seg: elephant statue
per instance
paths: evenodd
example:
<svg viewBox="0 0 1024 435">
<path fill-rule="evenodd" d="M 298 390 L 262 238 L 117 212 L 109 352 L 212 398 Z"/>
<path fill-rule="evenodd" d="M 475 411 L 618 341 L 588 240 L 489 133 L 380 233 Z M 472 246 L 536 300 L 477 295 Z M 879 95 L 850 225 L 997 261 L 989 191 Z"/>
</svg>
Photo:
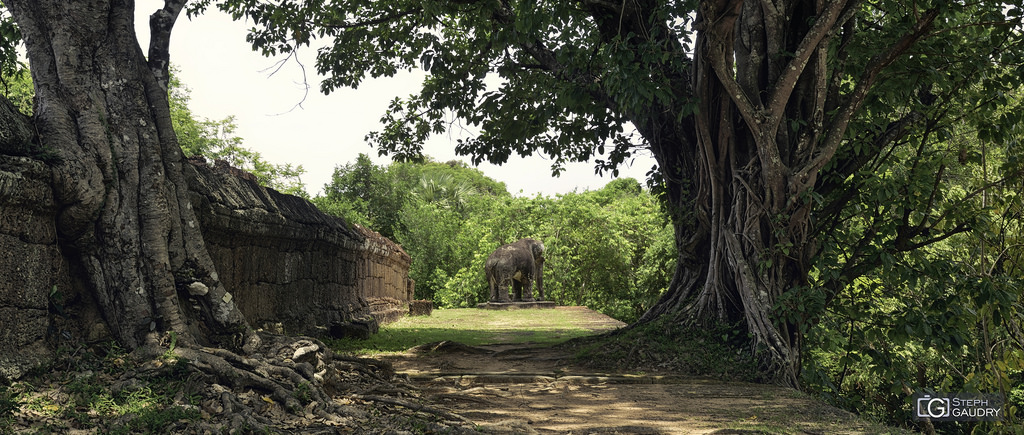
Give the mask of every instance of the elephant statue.
<svg viewBox="0 0 1024 435">
<path fill-rule="evenodd" d="M 533 299 L 532 284 L 535 278 L 539 300 L 543 300 L 543 274 L 544 252 L 545 248 L 542 242 L 533 239 L 525 238 L 510 244 L 503 245 L 495 250 L 488 258 L 485 264 L 485 273 L 489 284 L 490 294 L 490 302 L 508 302 L 513 301 L 532 302 L 538 299 Z M 510 300 L 509 293 L 510 286 L 512 287 L 514 299 Z"/>
</svg>

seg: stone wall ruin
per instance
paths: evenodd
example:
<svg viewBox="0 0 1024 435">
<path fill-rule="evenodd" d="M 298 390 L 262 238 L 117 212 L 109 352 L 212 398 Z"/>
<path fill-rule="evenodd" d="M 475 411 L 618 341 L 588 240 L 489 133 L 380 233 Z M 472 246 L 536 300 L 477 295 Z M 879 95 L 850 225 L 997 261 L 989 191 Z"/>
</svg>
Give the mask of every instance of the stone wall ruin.
<svg viewBox="0 0 1024 435">
<path fill-rule="evenodd" d="M 185 167 L 193 202 L 209 250 L 223 282 L 252 326 L 277 332 L 321 336 L 368 336 L 381 323 L 392 321 L 405 312 L 414 286 L 408 275 L 411 259 L 401 247 L 371 230 L 322 213 L 306 200 L 260 187 L 250 175 L 236 169 L 197 160 Z M 33 143 L 31 124 L 0 97 L 0 231 L 0 382 L 17 378 L 53 359 L 53 350 L 63 345 L 110 340 L 90 294 L 75 277 L 73 266 L 62 256 L 54 223 L 57 208 L 50 182 L 52 174 Z"/>
<path fill-rule="evenodd" d="M 211 256 L 226 287 L 232 290 L 237 304 L 253 326 L 268 328 L 279 332 L 318 335 L 345 335 L 349 327 L 375 329 L 375 324 L 395 320 L 390 311 L 409 303 L 412 285 L 408 277 L 410 258 L 400 246 L 373 231 L 321 212 L 306 200 L 261 187 L 247 174 L 226 166 L 209 165 L 201 159 L 192 159 L 192 165 L 186 165 L 186 178 L 190 180 L 192 199 Z"/>
</svg>

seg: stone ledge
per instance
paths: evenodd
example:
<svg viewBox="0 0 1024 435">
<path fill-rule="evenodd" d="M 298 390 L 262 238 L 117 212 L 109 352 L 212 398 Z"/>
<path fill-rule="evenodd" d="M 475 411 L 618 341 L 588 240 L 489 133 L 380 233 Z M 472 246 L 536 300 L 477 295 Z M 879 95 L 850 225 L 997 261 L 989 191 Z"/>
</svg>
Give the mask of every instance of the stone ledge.
<svg viewBox="0 0 1024 435">
<path fill-rule="evenodd" d="M 401 308 L 392 309 L 381 311 L 376 311 L 372 312 L 372 316 L 377 320 L 380 325 L 386 325 L 394 322 L 404 317 L 408 311 Z"/>
<path fill-rule="evenodd" d="M 409 315 L 414 316 L 431 316 L 433 309 L 433 302 L 430 300 L 412 300 L 409 304 Z"/>
<path fill-rule="evenodd" d="M 477 305 L 477 309 L 503 310 L 526 309 L 549 308 L 555 308 L 557 304 L 553 301 L 535 301 L 531 302 L 509 302 L 505 303 L 499 302 L 491 302 L 481 303 Z"/>
</svg>

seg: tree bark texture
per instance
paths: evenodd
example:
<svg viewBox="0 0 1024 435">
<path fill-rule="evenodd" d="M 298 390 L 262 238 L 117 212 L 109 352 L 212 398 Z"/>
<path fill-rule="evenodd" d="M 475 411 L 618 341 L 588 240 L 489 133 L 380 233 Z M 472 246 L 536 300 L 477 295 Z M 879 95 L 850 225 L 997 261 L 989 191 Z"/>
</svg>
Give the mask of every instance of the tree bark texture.
<svg viewBox="0 0 1024 435">
<path fill-rule="evenodd" d="M 235 348 L 254 344 L 255 337 L 221 284 L 208 255 L 191 206 L 182 173 L 182 155 L 170 124 L 166 92 L 152 72 L 135 36 L 134 4 L 131 0 L 43 1 L 5 0 L 23 33 L 36 90 L 34 121 L 43 147 L 57 153 L 60 162 L 54 165 L 54 193 L 61 208 L 56 222 L 63 249 L 74 261 L 78 274 L 92 289 L 114 337 L 131 349 L 156 341 L 160 332 L 175 331 L 181 343 L 214 344 Z M 182 303 L 181 298 L 195 282 L 210 290 L 199 298 L 201 309 Z"/>
<path fill-rule="evenodd" d="M 688 73 L 666 74 L 666 82 L 676 96 L 692 96 L 697 110 L 683 108 L 684 98 L 678 98 L 674 106 L 658 104 L 625 112 L 648 142 L 662 171 L 675 225 L 679 259 L 670 288 L 640 322 L 668 315 L 679 322 L 701 325 L 744 323 L 768 371 L 779 383 L 797 386 L 800 372 L 801 336 L 811 320 L 786 304 L 806 296 L 812 259 L 818 250 L 813 218 L 813 189 L 823 168 L 834 156 L 852 118 L 882 70 L 921 37 L 936 15 L 931 11 L 919 11 L 917 22 L 903 38 L 879 50 L 859 76 L 843 75 L 845 38 L 851 38 L 858 1 L 789 0 L 783 1 L 712 0 L 700 2 L 695 26 L 697 36 Z M 620 35 L 665 35 L 662 46 L 679 45 L 671 30 L 651 31 L 645 22 L 620 19 L 614 29 Z M 653 9 L 635 11 L 632 16 L 655 16 L 652 3 L 636 2 L 635 7 Z M 842 79 L 855 83 L 852 90 L 840 92 Z M 651 71 L 666 70 L 665 66 L 653 65 Z"/>
</svg>

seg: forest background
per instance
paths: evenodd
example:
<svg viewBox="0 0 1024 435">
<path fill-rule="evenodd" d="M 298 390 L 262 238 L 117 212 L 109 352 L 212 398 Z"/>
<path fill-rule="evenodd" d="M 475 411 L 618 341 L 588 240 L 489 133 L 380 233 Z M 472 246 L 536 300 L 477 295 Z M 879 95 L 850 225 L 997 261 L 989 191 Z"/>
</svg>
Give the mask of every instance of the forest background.
<svg viewBox="0 0 1024 435">
<path fill-rule="evenodd" d="M 1019 58 L 1002 63 L 1018 70 L 952 78 L 930 77 L 960 98 L 924 123 L 901 147 L 888 148 L 845 181 L 856 185 L 829 223 L 822 223 L 821 246 L 810 274 L 813 281 L 834 279 L 835 264 L 857 258 L 866 268 L 837 292 L 827 292 L 819 286 L 784 295 L 772 308 L 777 318 L 814 319 L 792 323 L 808 327 L 803 333 L 801 385 L 846 408 L 898 422 L 909 421 L 908 393 L 916 387 L 940 391 L 1000 391 L 1009 399 L 1007 430 L 1014 428 L 1024 401 L 1024 353 L 1021 349 L 1021 291 L 1024 203 L 1021 193 Z M 656 178 L 646 188 L 635 180 L 616 180 L 602 190 L 532 198 L 513 197 L 502 185 L 463 165 L 427 161 L 379 166 L 362 159 L 340 166 L 322 197 L 310 198 L 322 209 L 370 227 L 402 244 L 414 259 L 412 276 L 417 282 L 417 298 L 433 299 L 441 307 L 468 306 L 485 298 L 482 261 L 497 245 L 527 236 L 544 240 L 550 252 L 546 272 L 546 293 L 559 303 L 585 305 L 625 321 L 633 321 L 654 304 L 667 284 L 678 256 Z M 301 195 L 300 168 L 271 164 L 245 148 L 232 131 L 232 120 L 198 120 L 187 111 L 187 90 L 179 86 L 171 101 L 179 139 L 186 153 L 221 158 L 252 172 L 266 185 Z M 907 89 L 896 79 L 876 91 L 866 114 L 886 113 Z M 5 71 L 5 93 L 25 110 L 31 97 Z M 887 123 L 862 124 L 848 134 L 848 138 L 883 136 Z M 927 110 L 937 97 L 928 87 L 915 92 Z M 872 143 L 853 140 L 846 151 L 853 159 Z M 790 246 L 771 247 L 784 255 Z"/>
<path fill-rule="evenodd" d="M 320 210 L 368 227 L 401 244 L 414 260 L 409 274 L 416 282 L 415 298 L 432 300 L 439 308 L 472 307 L 488 300 L 488 286 L 482 270 L 487 257 L 497 246 L 530 236 L 546 243 L 545 297 L 562 305 L 585 306 L 630 324 L 637 321 L 661 296 L 670 283 L 677 254 L 669 213 L 655 180 L 615 179 L 599 190 L 530 197 L 512 195 L 503 184 L 460 161 L 438 162 L 431 159 L 378 165 L 362 153 L 356 161 L 337 165 L 332 180 L 318 196 L 310 198 L 301 180 L 302 168 L 265 162 L 259 154 L 243 147 L 243 139 L 232 135 L 232 117 L 217 121 L 199 118 L 188 109 L 189 88 L 175 80 L 172 92 L 172 109 L 186 154 L 220 158 L 254 173 L 264 185 L 310 199 Z M 979 139 L 972 155 L 959 155 L 970 147 L 958 146 L 954 156 L 962 166 L 948 175 L 953 187 L 943 195 L 970 197 L 978 191 L 977 225 L 905 258 L 877 251 L 879 268 L 856 282 L 808 333 L 809 348 L 804 360 L 804 385 L 829 402 L 889 424 L 911 424 L 906 401 L 910 384 L 940 385 L 935 391 L 1006 391 L 1010 423 L 1019 419 L 1018 409 L 1024 409 L 1024 355 L 1012 340 L 1020 336 L 1024 203 L 1021 189 L 1005 188 L 1022 182 L 1011 174 L 1018 134 L 1011 134 L 1002 146 L 984 147 Z M 897 184 L 925 168 L 890 167 L 872 191 L 874 201 L 892 204 L 902 195 Z M 831 252 L 838 256 L 854 227 L 833 232 Z M 797 313 L 822 309 L 813 301 L 793 301 Z M 1006 186 L 985 194 L 977 189 L 994 181 L 1006 182 Z M 971 431 L 976 423 L 960 423 L 953 431 Z M 527 176 L 548 177 L 545 168 Z M 868 203 L 858 206 L 865 214 L 872 205 Z M 725 329 L 722 337 L 741 331 Z"/>
<path fill-rule="evenodd" d="M 545 241 L 545 297 L 562 305 L 585 306 L 627 323 L 635 322 L 657 301 L 671 280 L 676 253 L 669 216 L 655 186 L 629 178 L 615 179 L 601 189 L 547 196 L 514 196 L 504 185 L 462 162 L 419 161 L 377 165 L 362 153 L 356 161 L 337 165 L 332 180 L 318 196 L 310 196 L 302 179 L 303 167 L 269 162 L 245 145 L 236 132 L 234 116 L 214 121 L 197 115 L 188 107 L 192 91 L 172 75 L 170 94 L 172 117 L 185 155 L 224 160 L 255 175 L 261 185 L 310 200 L 322 211 L 371 228 L 401 244 L 413 259 L 409 277 L 416 281 L 415 298 L 432 300 L 438 308 L 472 307 L 489 297 L 482 266 L 490 252 L 500 245 L 528 236 Z M 950 282 L 913 274 L 914 264 L 886 255 L 887 266 L 868 279 L 861 280 L 848 292 L 849 303 L 831 312 L 808 334 L 812 343 L 805 361 L 805 385 L 829 402 L 889 424 L 912 424 L 905 402 L 906 385 L 924 376 L 939 378 L 944 388 L 981 391 L 1004 382 L 1012 419 L 1024 404 L 1024 358 L 1008 341 L 1010 352 L 995 354 L 999 343 L 969 340 L 994 328 L 1008 328 L 1011 335 L 1020 323 L 1020 271 L 1022 208 L 1024 204 L 1020 191 L 1009 189 L 987 200 L 993 213 L 978 218 L 987 220 L 992 233 L 968 232 L 938 244 L 913 260 L 944 270 L 966 266 L 967 273 L 948 276 L 959 283 L 941 290 L 947 297 L 932 302 L 931 307 L 945 310 L 944 325 L 933 329 L 926 311 L 905 313 L 906 298 L 915 292 L 912 282 L 934 291 Z M 31 115 L 32 87 L 27 71 L 8 78 L 3 94 L 23 112 Z M 958 176 L 965 192 L 990 174 L 977 167 Z M 997 148 L 984 156 L 993 170 L 1000 167 L 1007 154 Z M 975 264 L 981 247 L 999 253 L 994 264 Z M 957 350 L 942 352 L 933 346 L 936 341 L 958 342 Z M 895 196 L 899 193 L 884 189 L 876 194 Z M 961 423 L 959 430 L 969 431 L 974 425 Z M 879 296 L 883 303 L 873 306 L 870 301 Z M 993 315 L 997 326 L 983 320 Z M 724 329 L 722 336 L 738 332 Z"/>
</svg>

